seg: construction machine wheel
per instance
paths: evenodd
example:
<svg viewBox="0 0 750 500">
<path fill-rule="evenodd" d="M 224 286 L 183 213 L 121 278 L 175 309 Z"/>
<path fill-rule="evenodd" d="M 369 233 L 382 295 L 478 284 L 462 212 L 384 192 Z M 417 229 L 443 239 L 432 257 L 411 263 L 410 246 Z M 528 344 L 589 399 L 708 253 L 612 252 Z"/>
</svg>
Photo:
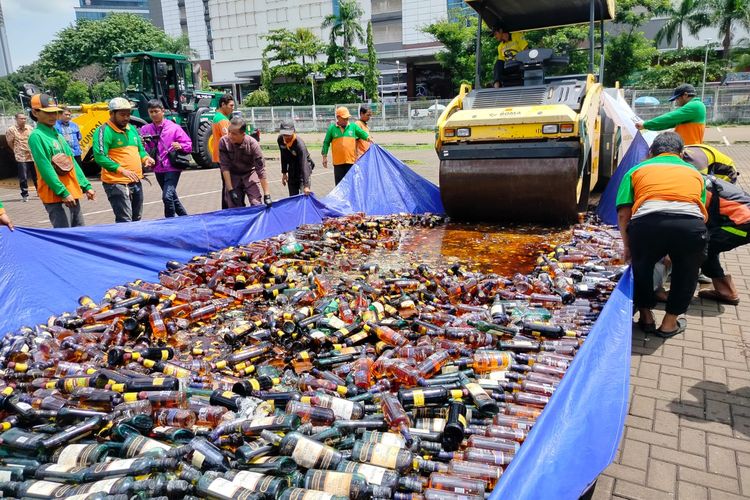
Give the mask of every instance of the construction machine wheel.
<svg viewBox="0 0 750 500">
<path fill-rule="evenodd" d="M 442 160 L 440 164 L 440 187 L 443 204 L 447 214 L 452 218 L 461 220 L 495 222 L 513 222 L 517 221 L 562 224 L 576 221 L 578 212 L 578 196 L 585 188 L 578 174 L 579 158 L 574 157 L 562 158 L 480 159 Z"/>
<path fill-rule="evenodd" d="M 196 135 L 193 141 L 194 151 L 192 155 L 194 160 L 200 168 L 211 168 L 213 164 L 212 156 L 209 147 L 209 143 L 212 133 L 212 124 L 208 121 L 204 121 L 199 124 Z"/>
</svg>

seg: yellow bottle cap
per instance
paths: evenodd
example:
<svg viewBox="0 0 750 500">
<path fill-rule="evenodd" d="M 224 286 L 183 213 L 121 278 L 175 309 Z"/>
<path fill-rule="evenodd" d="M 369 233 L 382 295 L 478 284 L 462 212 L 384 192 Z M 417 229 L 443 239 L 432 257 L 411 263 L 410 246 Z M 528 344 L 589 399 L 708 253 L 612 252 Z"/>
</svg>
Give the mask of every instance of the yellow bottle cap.
<svg viewBox="0 0 750 500">
<path fill-rule="evenodd" d="M 123 401 L 126 402 L 134 402 L 138 400 L 138 393 L 132 392 L 131 393 L 127 393 L 123 394 Z"/>
</svg>

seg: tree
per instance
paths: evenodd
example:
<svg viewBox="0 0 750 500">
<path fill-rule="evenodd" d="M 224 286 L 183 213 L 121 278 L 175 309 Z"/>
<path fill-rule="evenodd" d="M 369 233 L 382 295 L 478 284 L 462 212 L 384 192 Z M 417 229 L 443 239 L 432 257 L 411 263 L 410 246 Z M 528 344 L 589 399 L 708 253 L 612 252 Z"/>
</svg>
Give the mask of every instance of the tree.
<svg viewBox="0 0 750 500">
<path fill-rule="evenodd" d="M 68 87 L 64 95 L 63 100 L 70 105 L 79 105 L 83 103 L 90 103 L 91 101 L 89 95 L 89 88 L 86 83 L 78 81 L 73 81 Z"/>
<path fill-rule="evenodd" d="M 367 48 L 368 62 L 364 78 L 364 88 L 368 97 L 374 101 L 378 101 L 378 78 L 380 73 L 377 67 L 377 54 L 375 50 L 373 36 L 372 22 L 368 22 L 367 33 Z"/>
<path fill-rule="evenodd" d="M 647 89 L 658 88 L 673 88 L 686 82 L 698 85 L 702 80 L 704 65 L 703 61 L 680 61 L 674 63 L 661 66 L 650 67 L 641 74 L 638 82 L 636 82 L 638 87 Z M 719 81 L 726 72 L 719 61 L 710 62 L 707 68 L 706 75 L 707 81 Z"/>
<path fill-rule="evenodd" d="M 267 91 L 261 88 L 254 91 L 246 96 L 243 102 L 243 107 L 261 107 L 270 105 L 270 97 Z"/>
<path fill-rule="evenodd" d="M 334 14 L 329 15 L 323 20 L 322 29 L 330 29 L 329 57 L 338 53 L 341 59 L 334 59 L 343 65 L 344 75 L 348 79 L 352 71 L 351 65 L 355 42 L 365 42 L 365 33 L 360 19 L 365 13 L 356 0 L 340 0 L 338 15 Z M 340 46 L 341 52 L 334 49 Z M 339 46 L 339 37 L 342 43 Z"/>
<path fill-rule="evenodd" d="M 293 105 L 306 104 L 311 101 L 311 90 L 309 86 L 309 76 L 317 72 L 320 66 L 316 61 L 317 57 L 324 50 L 324 44 L 312 31 L 306 28 L 300 28 L 294 31 L 283 29 L 272 30 L 264 37 L 268 43 L 263 52 L 265 66 L 261 75 L 262 88 L 268 92 L 272 105 Z"/>
<path fill-rule="evenodd" d="M 646 38 L 642 32 L 623 32 L 609 40 L 605 50 L 605 84 L 611 86 L 618 81 L 622 84 L 629 83 L 632 74 L 645 70 L 651 66 L 651 61 L 655 58 L 657 51 L 652 42 Z"/>
<path fill-rule="evenodd" d="M 477 16 L 470 16 L 465 11 L 452 11 L 450 17 L 436 22 L 423 28 L 423 32 L 431 35 L 446 48 L 436 54 L 436 58 L 440 65 L 450 73 L 453 86 L 456 93 L 463 82 L 474 82 L 475 68 L 475 51 L 477 24 Z M 485 51 L 493 49 L 497 44 L 489 35 L 485 35 L 482 40 L 483 54 L 482 58 L 484 73 L 482 81 L 487 81 L 486 74 L 489 70 L 491 76 L 492 66 L 496 57 L 493 52 L 489 52 L 489 57 L 485 57 Z"/>
<path fill-rule="evenodd" d="M 91 88 L 91 97 L 94 102 L 98 102 L 107 101 L 115 97 L 122 95 L 121 83 L 117 81 L 108 78 L 103 81 L 94 84 Z"/>
<path fill-rule="evenodd" d="M 90 87 L 104 79 L 106 75 L 106 71 L 101 64 L 93 63 L 79 68 L 71 73 L 74 79 L 85 83 Z"/>
<path fill-rule="evenodd" d="M 55 38 L 43 48 L 40 54 L 39 63 L 42 70 L 47 73 L 53 70 L 73 71 L 89 64 L 98 63 L 108 70 L 114 68 L 113 55 L 125 52 L 154 50 L 167 51 L 174 47 L 176 42 L 149 21 L 135 14 L 117 13 L 111 14 L 101 20 L 79 20 L 74 24 L 60 31 Z"/>
<path fill-rule="evenodd" d="M 734 29 L 738 26 L 742 27 L 746 29 L 750 29 L 750 3 L 746 0 L 709 0 L 709 5 L 712 11 L 710 24 L 718 27 L 719 35 L 722 39 L 723 55 L 724 59 L 729 59 Z"/>
<path fill-rule="evenodd" d="M 56 70 L 45 80 L 44 85 L 45 89 L 49 91 L 58 98 L 64 96 L 65 93 L 68 87 L 73 81 L 72 75 L 68 72 Z"/>
<path fill-rule="evenodd" d="M 655 38 L 656 44 L 661 43 L 664 39 L 670 45 L 676 34 L 677 40 L 677 49 L 683 49 L 683 28 L 686 27 L 691 35 L 696 35 L 701 28 L 710 24 L 710 17 L 706 9 L 706 5 L 704 0 L 682 0 L 679 4 L 675 6 L 671 4 L 665 7 L 660 7 L 654 10 L 657 15 L 664 15 L 668 17 L 667 21 L 659 30 L 656 34 Z"/>
<path fill-rule="evenodd" d="M 588 72 L 589 58 L 588 50 L 581 48 L 588 39 L 589 34 L 588 25 L 584 24 L 556 28 L 531 31 L 525 35 L 530 47 L 541 47 L 553 49 L 556 54 L 569 56 L 570 62 L 567 66 L 559 68 L 554 68 L 555 72 L 562 74 L 580 74 Z M 597 35 L 595 42 L 600 42 Z"/>
</svg>

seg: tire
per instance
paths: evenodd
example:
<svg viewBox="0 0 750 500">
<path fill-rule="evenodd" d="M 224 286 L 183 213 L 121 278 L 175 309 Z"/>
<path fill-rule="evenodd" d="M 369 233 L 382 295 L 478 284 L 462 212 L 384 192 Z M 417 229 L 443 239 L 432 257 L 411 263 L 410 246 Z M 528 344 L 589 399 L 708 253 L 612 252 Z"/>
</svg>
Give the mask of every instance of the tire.
<svg viewBox="0 0 750 500">
<path fill-rule="evenodd" d="M 193 138 L 194 151 L 192 155 L 195 162 L 201 168 L 211 168 L 213 164 L 211 153 L 209 149 L 209 143 L 212 133 L 212 125 L 208 120 L 200 123 L 195 139 Z"/>
</svg>

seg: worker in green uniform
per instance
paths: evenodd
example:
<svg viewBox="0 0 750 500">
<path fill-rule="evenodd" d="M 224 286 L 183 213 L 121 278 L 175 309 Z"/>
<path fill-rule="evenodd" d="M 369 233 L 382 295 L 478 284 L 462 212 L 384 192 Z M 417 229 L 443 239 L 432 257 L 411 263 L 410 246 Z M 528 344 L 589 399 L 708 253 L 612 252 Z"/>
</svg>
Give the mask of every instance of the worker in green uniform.
<svg viewBox="0 0 750 500">
<path fill-rule="evenodd" d="M 704 103 L 696 97 L 697 93 L 694 87 L 689 84 L 683 84 L 674 89 L 670 102 L 674 101 L 678 107 L 671 111 L 641 123 L 636 123 L 636 127 L 640 130 L 660 131 L 673 128 L 676 133 L 680 135 L 686 146 L 702 144 L 705 132 L 706 110 Z"/>
<path fill-rule="evenodd" d="M 348 172 L 357 159 L 357 151 L 356 140 L 370 141 L 369 134 L 353 122 L 349 122 L 350 114 L 346 107 L 340 107 L 336 109 L 336 122 L 331 124 L 327 132 L 323 143 L 322 152 L 322 161 L 324 168 L 328 168 L 328 152 L 330 147 L 333 159 L 335 184 L 338 185 Z"/>
</svg>

